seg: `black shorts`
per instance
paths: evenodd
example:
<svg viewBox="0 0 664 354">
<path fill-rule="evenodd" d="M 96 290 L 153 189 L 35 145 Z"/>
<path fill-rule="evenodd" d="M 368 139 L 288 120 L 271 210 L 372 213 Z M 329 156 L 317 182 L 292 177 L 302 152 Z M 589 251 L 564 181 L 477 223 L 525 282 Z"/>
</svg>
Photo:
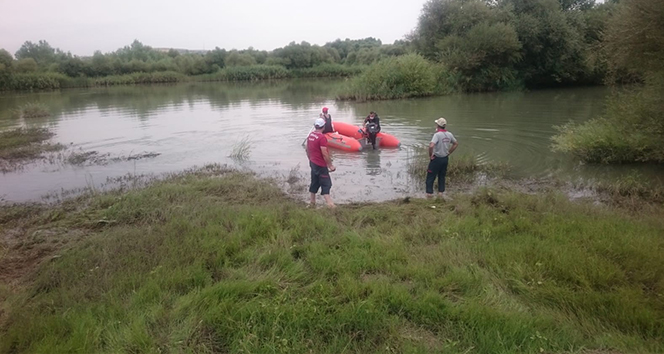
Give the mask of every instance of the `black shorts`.
<svg viewBox="0 0 664 354">
<path fill-rule="evenodd" d="M 321 195 L 325 195 L 329 194 L 332 184 L 328 168 L 326 167 L 319 166 L 310 161 L 311 173 L 311 183 L 309 189 L 310 193 L 317 193 L 320 188 L 321 190 Z"/>
</svg>

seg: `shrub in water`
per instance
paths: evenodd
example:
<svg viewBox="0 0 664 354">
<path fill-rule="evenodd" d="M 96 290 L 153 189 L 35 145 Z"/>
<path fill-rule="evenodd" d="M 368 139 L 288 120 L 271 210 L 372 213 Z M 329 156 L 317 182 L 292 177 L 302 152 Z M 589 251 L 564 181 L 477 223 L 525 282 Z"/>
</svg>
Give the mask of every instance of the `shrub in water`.
<svg viewBox="0 0 664 354">
<path fill-rule="evenodd" d="M 409 55 L 385 59 L 371 66 L 362 74 L 354 79 L 345 93 L 339 95 L 339 99 L 358 100 L 366 100 L 389 99 L 428 96 L 439 93 L 438 80 L 442 69 L 416 54 Z"/>
</svg>

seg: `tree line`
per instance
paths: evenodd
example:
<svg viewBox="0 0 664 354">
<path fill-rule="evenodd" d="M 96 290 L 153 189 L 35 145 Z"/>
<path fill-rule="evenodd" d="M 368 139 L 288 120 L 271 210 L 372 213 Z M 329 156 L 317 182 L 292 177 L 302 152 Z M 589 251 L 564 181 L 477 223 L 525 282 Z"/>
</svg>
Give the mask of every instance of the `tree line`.
<svg viewBox="0 0 664 354">
<path fill-rule="evenodd" d="M 279 67 L 288 70 L 303 70 L 304 76 L 346 76 L 357 71 L 342 70 L 339 66 L 355 67 L 372 65 L 382 60 L 415 53 L 443 67 L 448 79 L 459 91 L 491 91 L 527 87 L 532 88 L 571 85 L 603 84 L 607 78 L 626 80 L 639 80 L 639 75 L 632 70 L 612 70 L 604 39 L 610 23 L 620 4 L 620 0 L 607 0 L 600 4 L 592 0 L 429 0 L 424 6 L 415 29 L 403 39 L 387 45 L 375 38 L 336 40 L 320 46 L 305 42 L 289 44 L 271 51 L 251 49 L 237 50 L 215 49 L 202 53 L 157 50 L 138 41 L 110 53 L 95 52 L 91 57 L 80 57 L 53 47 L 45 41 L 27 42 L 13 55 L 0 49 L 0 87 L 24 74 L 57 73 L 72 78 L 93 78 L 140 73 L 176 73 L 188 76 L 212 75 L 228 68 L 275 67 L 266 71 L 279 73 L 278 78 L 287 76 Z M 260 75 L 229 75 L 233 77 L 263 77 Z M 317 71 L 313 68 L 326 68 Z"/>
<path fill-rule="evenodd" d="M 358 40 L 337 40 L 321 46 L 310 44 L 306 42 L 297 43 L 293 42 L 281 48 L 268 52 L 250 48 L 243 50 L 227 50 L 218 48 L 202 53 L 182 53 L 174 49 L 167 51 L 157 50 L 136 40 L 130 45 L 109 53 L 96 52 L 90 57 L 80 57 L 53 47 L 47 42 L 42 40 L 36 43 L 27 40 L 13 56 L 5 50 L 0 50 L 0 75 L 9 76 L 13 74 L 43 73 L 47 72 L 64 74 L 70 77 L 102 77 L 112 75 L 122 75 L 134 73 L 148 73 L 172 71 L 186 75 L 213 74 L 226 67 L 238 67 L 259 65 L 282 66 L 288 69 L 306 69 L 328 64 L 359 65 L 368 65 L 385 57 L 403 54 L 407 51 L 405 41 L 389 45 L 383 44 L 379 39 L 367 38 Z"/>
</svg>

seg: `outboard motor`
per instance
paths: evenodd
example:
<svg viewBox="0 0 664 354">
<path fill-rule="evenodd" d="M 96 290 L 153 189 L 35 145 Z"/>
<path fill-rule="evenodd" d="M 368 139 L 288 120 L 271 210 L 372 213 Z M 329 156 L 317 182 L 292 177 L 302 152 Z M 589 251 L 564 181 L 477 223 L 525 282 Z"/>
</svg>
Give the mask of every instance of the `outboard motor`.
<svg viewBox="0 0 664 354">
<path fill-rule="evenodd" d="M 368 123 L 366 126 L 366 131 L 367 137 L 369 141 L 372 145 L 373 149 L 376 149 L 376 136 L 377 134 L 380 130 L 377 124 L 375 123 Z"/>
</svg>

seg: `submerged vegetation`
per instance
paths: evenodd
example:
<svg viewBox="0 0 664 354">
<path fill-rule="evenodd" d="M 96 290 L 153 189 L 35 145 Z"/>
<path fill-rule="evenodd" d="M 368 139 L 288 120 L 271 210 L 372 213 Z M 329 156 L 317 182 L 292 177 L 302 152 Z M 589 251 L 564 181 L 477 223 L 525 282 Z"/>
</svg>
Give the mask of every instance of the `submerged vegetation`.
<svg viewBox="0 0 664 354">
<path fill-rule="evenodd" d="M 253 144 L 248 136 L 245 136 L 233 145 L 232 150 L 229 156 L 234 160 L 239 161 L 244 161 L 248 159 L 250 155 L 253 148 Z"/>
<path fill-rule="evenodd" d="M 528 195 L 487 189 L 437 205 L 421 199 L 341 208 L 333 211 L 309 210 L 284 196 L 278 188 L 250 176 L 212 166 L 204 170 L 175 176 L 140 190 L 91 194 L 51 206 L 9 205 L 0 207 L 0 353 L 75 352 L 125 353 L 130 352 L 262 352 L 369 353 L 380 352 L 521 353 L 662 352 L 664 333 L 662 307 L 664 264 L 661 260 L 663 218 L 645 213 L 634 215 L 569 201 L 561 194 Z"/>
<path fill-rule="evenodd" d="M 34 118 L 47 117 L 51 115 L 49 110 L 47 106 L 41 103 L 37 102 L 29 102 L 19 107 L 14 113 L 19 116 L 23 118 Z"/>
<path fill-rule="evenodd" d="M 463 183 L 472 183 L 474 179 L 480 175 L 490 178 L 498 178 L 505 177 L 510 169 L 509 164 L 492 161 L 480 162 L 474 155 L 453 154 L 449 159 L 449 163 L 447 173 L 449 179 Z M 430 158 L 427 147 L 415 147 L 409 150 L 408 165 L 408 173 L 418 181 L 424 181 L 426 177 Z"/>
<path fill-rule="evenodd" d="M 42 157 L 44 153 L 62 150 L 64 146 L 57 144 L 53 144 L 46 142 L 54 135 L 48 129 L 40 128 L 19 128 L 6 131 L 0 131 L 0 172 L 7 172 L 16 169 L 24 161 L 36 159 Z"/>
</svg>

